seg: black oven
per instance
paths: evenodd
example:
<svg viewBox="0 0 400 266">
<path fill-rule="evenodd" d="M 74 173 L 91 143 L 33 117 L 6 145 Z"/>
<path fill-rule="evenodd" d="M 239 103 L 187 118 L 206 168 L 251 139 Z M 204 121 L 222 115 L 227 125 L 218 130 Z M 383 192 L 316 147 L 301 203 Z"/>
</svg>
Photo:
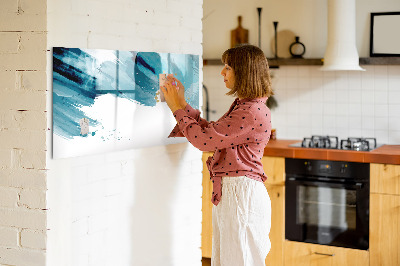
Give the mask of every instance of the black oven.
<svg viewBox="0 0 400 266">
<path fill-rule="evenodd" d="M 369 163 L 296 159 L 287 158 L 285 162 L 286 176 L 285 219 L 285 238 L 289 240 L 335 246 L 367 250 L 369 246 Z"/>
</svg>

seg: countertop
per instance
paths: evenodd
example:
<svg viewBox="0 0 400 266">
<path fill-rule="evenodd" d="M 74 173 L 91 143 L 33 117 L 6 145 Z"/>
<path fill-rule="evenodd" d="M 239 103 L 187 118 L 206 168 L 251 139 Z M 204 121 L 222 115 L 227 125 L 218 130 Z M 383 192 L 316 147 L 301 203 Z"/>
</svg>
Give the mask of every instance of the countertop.
<svg viewBox="0 0 400 266">
<path fill-rule="evenodd" d="M 363 151 L 341 150 L 327 149 L 311 148 L 291 147 L 288 145 L 302 141 L 300 140 L 270 140 L 264 151 L 264 156 L 271 156 L 291 158 L 313 159 L 322 160 L 326 160 L 373 163 L 394 164 L 400 165 L 400 145 L 383 145 L 369 152 Z"/>
</svg>

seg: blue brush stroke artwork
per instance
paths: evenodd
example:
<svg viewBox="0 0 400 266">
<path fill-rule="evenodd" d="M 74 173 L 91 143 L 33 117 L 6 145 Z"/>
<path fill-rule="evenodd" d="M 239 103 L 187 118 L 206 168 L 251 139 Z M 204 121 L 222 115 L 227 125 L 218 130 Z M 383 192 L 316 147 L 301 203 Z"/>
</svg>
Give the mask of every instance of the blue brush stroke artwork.
<svg viewBox="0 0 400 266">
<path fill-rule="evenodd" d="M 194 108 L 199 108 L 199 55 L 146 52 L 71 48 L 53 47 L 53 133 L 65 139 L 94 136 L 96 132 L 82 132 L 82 122 L 87 123 L 88 128 L 97 128 L 102 126 L 99 119 L 85 112 L 86 109 L 92 107 L 98 98 L 105 95 L 112 95 L 117 98 L 126 99 L 136 104 L 151 107 L 157 106 L 159 89 L 159 74 L 173 74 L 184 84 L 186 101 Z M 115 107 L 105 106 L 101 108 L 110 108 L 110 113 Z"/>
</svg>

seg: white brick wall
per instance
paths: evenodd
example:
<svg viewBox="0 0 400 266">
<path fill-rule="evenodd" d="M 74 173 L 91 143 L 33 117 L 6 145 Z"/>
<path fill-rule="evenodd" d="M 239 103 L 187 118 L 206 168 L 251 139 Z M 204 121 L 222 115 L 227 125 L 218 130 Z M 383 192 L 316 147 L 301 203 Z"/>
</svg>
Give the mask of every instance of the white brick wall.
<svg viewBox="0 0 400 266">
<path fill-rule="evenodd" d="M 49 170 L 47 200 L 48 218 L 47 264 L 60 266 L 81 265 L 127 265 L 201 265 L 201 188 L 202 174 L 201 153 L 187 143 L 118 152 L 58 160 L 52 160 L 49 153 L 47 165 Z M 80 0 L 49 0 L 48 5 L 48 49 L 59 46 L 99 49 L 112 49 L 202 54 L 201 38 L 202 0 L 158 0 L 154 1 L 140 0 L 96 1 Z M 48 97 L 47 103 L 50 116 L 51 101 Z M 50 147 L 51 135 L 49 131 L 47 140 Z M 48 87 L 51 88 L 51 75 L 49 74 Z M 49 115 L 47 127 L 51 127 L 51 119 Z M 50 53 L 47 61 L 51 63 Z M 51 73 L 50 64 L 47 72 Z"/>
<path fill-rule="evenodd" d="M 0 228 L 0 247 L 13 247 L 17 248 L 18 247 L 19 237 L 19 230 L 15 228 Z"/>
<path fill-rule="evenodd" d="M 15 169 L 11 169 L 0 169 L 0 186 L 10 187 L 23 188 L 36 188 L 46 190 L 46 171 L 39 169 L 21 169 L 23 168 Z"/>
<path fill-rule="evenodd" d="M 46 249 L 46 233 L 45 231 L 31 230 L 25 229 L 21 231 L 21 246 L 28 248 L 37 249 L 42 249 L 42 250 Z"/>
<path fill-rule="evenodd" d="M 186 143 L 175 145 L 55 161 L 50 159 L 50 150 L 46 146 L 46 131 L 51 125 L 51 96 L 46 97 L 47 88 L 51 88 L 51 57 L 47 50 L 53 46 L 81 47 L 202 54 L 201 35 L 202 0 L 114 1 L 25 1 L 3 0 L 0 6 L 0 135 L 0 265 L 44 265 L 47 257 L 47 265 L 200 265 L 201 179 L 201 153 Z M 51 133 L 47 132 L 47 145 L 51 148 Z M 49 159 L 46 165 L 46 155 Z"/>
<path fill-rule="evenodd" d="M 46 147 L 45 136 L 47 127 L 46 108 L 46 50 L 47 35 L 46 30 L 46 0 L 33 1 L 23 1 L 5 0 L 0 3 L 0 131 L 0 265 L 45 265 L 45 248 L 47 223 L 46 200 Z"/>
<path fill-rule="evenodd" d="M 2 264 L 5 265 L 45 265 L 45 252 L 42 250 L 37 250 L 22 248 L 23 249 L 6 248 L 0 247 L 0 256 L 2 260 Z"/>
<path fill-rule="evenodd" d="M 17 207 L 18 202 L 19 198 L 18 191 L 19 193 L 19 189 L 15 188 L 7 187 L 0 187 L 0 207 L 13 208 Z"/>
<path fill-rule="evenodd" d="M 0 11 L 0 79 L 0 177 L 0 265 L 44 265 L 47 257 L 47 265 L 127 265 L 149 263 L 148 258 L 153 258 L 149 265 L 200 265 L 201 177 L 201 154 L 186 143 L 177 145 L 72 159 L 46 162 L 46 129 L 51 126 L 51 119 L 47 120 L 46 106 L 51 107 L 50 97 L 46 97 L 46 87 L 51 88 L 49 61 L 50 54 L 46 52 L 47 47 L 62 46 L 168 52 L 201 54 L 201 33 L 202 1 L 117 1 L 58 1 L 15 1 L 7 0 L 1 2 Z M 51 147 L 51 134 L 47 133 L 48 146 Z M 191 212 L 187 212 L 186 204 L 191 206 Z M 50 8 L 46 11 L 47 2 Z"/>
<path fill-rule="evenodd" d="M 0 226 L 9 227 L 27 228 L 45 230 L 46 228 L 46 212 L 41 210 L 34 210 L 22 208 L 2 208 L 0 211 L 0 215 L 2 219 L 0 223 Z"/>
</svg>

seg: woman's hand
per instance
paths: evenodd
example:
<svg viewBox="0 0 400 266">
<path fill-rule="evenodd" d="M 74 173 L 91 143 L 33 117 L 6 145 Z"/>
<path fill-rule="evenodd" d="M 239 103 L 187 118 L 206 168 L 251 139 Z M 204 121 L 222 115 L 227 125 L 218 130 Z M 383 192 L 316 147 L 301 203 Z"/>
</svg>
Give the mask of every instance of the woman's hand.
<svg viewBox="0 0 400 266">
<path fill-rule="evenodd" d="M 164 95 L 165 100 L 167 104 L 173 113 L 177 110 L 180 109 L 184 109 L 186 106 L 186 102 L 184 98 L 184 88 L 181 82 L 175 78 L 174 77 L 170 77 L 168 76 L 166 81 L 163 87 L 160 87 L 160 88 Z"/>
<path fill-rule="evenodd" d="M 185 90 L 185 89 L 183 85 L 179 80 L 172 76 L 170 76 L 169 79 L 175 81 L 178 86 L 178 98 L 179 96 L 180 105 L 184 108 L 186 107 L 187 103 L 185 99 L 185 94 L 184 96 Z"/>
</svg>

